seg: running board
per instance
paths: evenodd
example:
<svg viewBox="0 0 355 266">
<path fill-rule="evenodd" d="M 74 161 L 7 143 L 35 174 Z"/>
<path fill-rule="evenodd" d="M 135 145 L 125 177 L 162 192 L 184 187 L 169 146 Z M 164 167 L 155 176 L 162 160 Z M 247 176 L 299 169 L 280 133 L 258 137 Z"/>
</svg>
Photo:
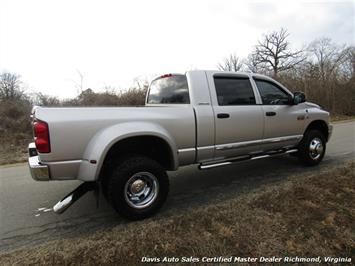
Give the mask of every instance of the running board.
<svg viewBox="0 0 355 266">
<path fill-rule="evenodd" d="M 294 153 L 298 151 L 298 149 L 287 149 L 289 150 L 284 150 L 270 151 L 270 152 L 257 155 L 251 155 L 235 157 L 235 158 L 224 161 L 214 162 L 216 163 L 203 164 L 201 164 L 197 167 L 201 170 L 205 170 L 218 167 L 234 164 L 243 161 L 251 160 L 255 160 L 265 158 L 281 155 L 292 153 Z"/>
</svg>

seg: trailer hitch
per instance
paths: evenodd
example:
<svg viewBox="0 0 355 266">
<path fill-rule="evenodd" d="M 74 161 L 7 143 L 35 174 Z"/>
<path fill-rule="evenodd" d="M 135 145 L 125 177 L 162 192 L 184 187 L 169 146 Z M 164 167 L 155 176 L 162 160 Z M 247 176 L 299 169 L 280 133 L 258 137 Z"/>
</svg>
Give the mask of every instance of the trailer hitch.
<svg viewBox="0 0 355 266">
<path fill-rule="evenodd" d="M 61 200 L 56 204 L 54 205 L 53 210 L 55 213 L 60 214 L 67 210 L 70 206 L 80 198 L 87 192 L 90 191 L 94 191 L 97 203 L 97 207 L 98 205 L 98 200 L 99 196 L 98 194 L 99 190 L 99 186 L 97 182 L 85 182 L 80 185 L 77 188 L 67 195 Z"/>
</svg>

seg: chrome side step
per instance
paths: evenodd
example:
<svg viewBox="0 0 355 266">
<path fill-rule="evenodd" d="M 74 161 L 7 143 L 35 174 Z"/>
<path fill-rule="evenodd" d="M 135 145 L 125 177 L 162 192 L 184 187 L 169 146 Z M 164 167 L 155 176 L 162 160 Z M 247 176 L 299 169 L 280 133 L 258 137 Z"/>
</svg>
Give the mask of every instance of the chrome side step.
<svg viewBox="0 0 355 266">
<path fill-rule="evenodd" d="M 66 196 L 56 204 L 54 205 L 53 210 L 55 213 L 60 214 L 67 210 L 70 206 L 85 194 L 86 192 L 99 189 L 98 188 L 98 186 L 96 182 L 85 182 L 80 185 L 74 190 Z"/>
<path fill-rule="evenodd" d="M 236 157 L 228 160 L 215 162 L 216 163 L 201 164 L 197 167 L 201 170 L 205 170 L 218 167 L 229 165 L 243 161 L 251 160 L 255 160 L 265 158 L 292 153 L 294 153 L 298 151 L 298 149 L 290 149 L 286 150 L 281 150 L 271 151 L 269 152 L 256 155 L 251 155 Z"/>
</svg>

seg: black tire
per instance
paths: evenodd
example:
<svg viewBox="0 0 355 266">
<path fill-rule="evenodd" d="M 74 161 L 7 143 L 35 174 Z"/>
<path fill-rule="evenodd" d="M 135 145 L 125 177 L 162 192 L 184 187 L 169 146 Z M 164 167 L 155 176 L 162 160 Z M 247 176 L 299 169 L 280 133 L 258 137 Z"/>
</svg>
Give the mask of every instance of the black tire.
<svg viewBox="0 0 355 266">
<path fill-rule="evenodd" d="M 324 156 L 326 149 L 326 140 L 323 134 L 318 130 L 309 130 L 307 131 L 306 131 L 303 138 L 300 143 L 298 147 L 298 157 L 299 159 L 304 165 L 309 166 L 314 166 L 320 163 L 322 160 Z M 311 148 L 314 147 L 319 147 L 315 149 Z"/>
<path fill-rule="evenodd" d="M 165 170 L 159 163 L 149 158 L 141 156 L 133 156 L 120 161 L 115 167 L 108 178 L 107 185 L 107 196 L 109 201 L 118 214 L 130 220 L 138 220 L 146 218 L 153 215 L 157 210 L 161 208 L 167 197 L 169 190 L 169 180 Z M 144 190 L 153 194 L 146 198 L 152 198 L 147 203 L 139 205 L 140 196 L 145 197 L 145 193 L 139 196 L 136 196 Z M 141 189 L 142 186 L 144 188 L 135 194 L 129 189 Z M 134 187 L 132 179 L 138 181 L 139 185 Z M 130 197 L 134 198 L 138 202 L 133 202 Z"/>
</svg>

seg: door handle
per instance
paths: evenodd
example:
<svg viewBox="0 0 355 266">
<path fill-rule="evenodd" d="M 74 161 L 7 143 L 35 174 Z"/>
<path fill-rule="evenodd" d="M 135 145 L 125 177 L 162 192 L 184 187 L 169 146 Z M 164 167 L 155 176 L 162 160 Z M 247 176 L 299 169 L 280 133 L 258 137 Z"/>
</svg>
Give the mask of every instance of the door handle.
<svg viewBox="0 0 355 266">
<path fill-rule="evenodd" d="M 276 112 L 266 112 L 266 116 L 275 116 L 276 114 Z"/>
<path fill-rule="evenodd" d="M 217 118 L 224 119 L 224 118 L 228 118 L 231 116 L 227 113 L 219 113 L 218 115 L 217 113 Z"/>
</svg>

